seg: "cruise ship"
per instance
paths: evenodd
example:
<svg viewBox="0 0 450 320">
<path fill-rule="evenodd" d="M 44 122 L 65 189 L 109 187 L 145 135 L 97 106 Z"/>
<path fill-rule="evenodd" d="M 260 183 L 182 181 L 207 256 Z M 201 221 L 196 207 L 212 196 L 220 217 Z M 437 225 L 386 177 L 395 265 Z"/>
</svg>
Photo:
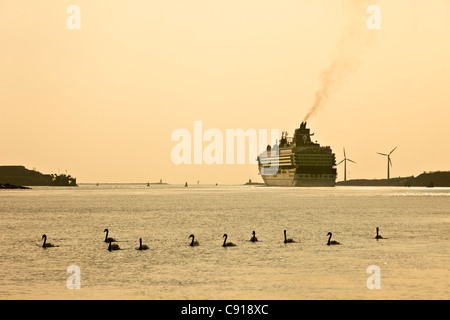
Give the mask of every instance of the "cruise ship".
<svg viewBox="0 0 450 320">
<path fill-rule="evenodd" d="M 296 129 L 293 137 L 287 137 L 287 132 L 283 132 L 280 140 L 272 148 L 269 144 L 266 150 L 258 156 L 258 161 L 259 173 L 262 177 L 266 186 L 291 187 L 334 187 L 336 183 L 336 176 L 337 176 L 335 155 L 329 146 L 321 146 L 317 143 L 311 141 L 311 137 L 314 133 L 310 134 L 310 129 L 306 127 L 306 122 L 302 122 L 299 128 Z"/>
</svg>

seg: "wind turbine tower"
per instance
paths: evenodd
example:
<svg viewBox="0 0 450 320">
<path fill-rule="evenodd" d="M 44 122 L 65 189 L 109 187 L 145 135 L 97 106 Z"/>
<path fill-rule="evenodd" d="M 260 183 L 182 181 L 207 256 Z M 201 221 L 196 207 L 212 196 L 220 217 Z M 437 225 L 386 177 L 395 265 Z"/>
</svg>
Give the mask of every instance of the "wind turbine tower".
<svg viewBox="0 0 450 320">
<path fill-rule="evenodd" d="M 390 158 L 390 156 L 397 147 L 396 147 L 388 154 L 387 154 L 376 152 L 379 154 L 387 157 L 387 178 L 389 181 L 390 177 L 390 166 L 392 166 L 392 162 Z"/>
<path fill-rule="evenodd" d="M 347 158 L 346 157 L 345 148 L 343 149 L 344 155 L 344 159 L 340 161 L 337 165 L 342 164 L 340 163 L 344 162 L 344 181 L 346 181 L 346 162 L 349 161 L 356 164 L 357 163 L 352 160 Z"/>
</svg>

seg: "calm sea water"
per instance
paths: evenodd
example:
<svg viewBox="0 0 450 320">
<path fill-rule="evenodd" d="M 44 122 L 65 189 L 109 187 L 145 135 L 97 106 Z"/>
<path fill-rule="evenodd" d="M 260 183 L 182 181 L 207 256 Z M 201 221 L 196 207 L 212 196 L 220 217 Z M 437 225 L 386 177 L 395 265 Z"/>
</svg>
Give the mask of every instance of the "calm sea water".
<svg viewBox="0 0 450 320">
<path fill-rule="evenodd" d="M 0 192 L 0 299 L 287 299 L 450 299 L 450 248 L 449 244 L 450 218 L 450 188 L 278 188 L 235 186 L 194 186 L 187 188 L 171 185 L 83 185 L 77 188 L 34 188 L 30 190 L 4 190 Z M 80 268 L 80 289 L 69 289 L 67 268 L 73 264 Z M 372 264 L 379 268 L 380 289 L 368 289 L 367 280 L 373 274 L 366 271 Z M 104 228 L 109 228 L 109 236 L 116 238 L 122 250 L 109 252 L 105 241 Z M 41 237 L 44 233 L 58 247 L 43 249 Z M 327 246 L 327 232 L 333 232 L 333 239 L 342 243 L 338 246 Z M 235 243 L 235 247 L 222 248 L 224 232 L 228 234 L 228 241 Z M 200 246 L 190 247 L 189 234 L 195 234 Z M 139 237 L 151 249 L 138 252 Z M 296 243 L 284 244 L 284 229 Z M 260 242 L 249 242 L 254 229 Z M 375 240 L 377 226 L 385 239 Z"/>
</svg>

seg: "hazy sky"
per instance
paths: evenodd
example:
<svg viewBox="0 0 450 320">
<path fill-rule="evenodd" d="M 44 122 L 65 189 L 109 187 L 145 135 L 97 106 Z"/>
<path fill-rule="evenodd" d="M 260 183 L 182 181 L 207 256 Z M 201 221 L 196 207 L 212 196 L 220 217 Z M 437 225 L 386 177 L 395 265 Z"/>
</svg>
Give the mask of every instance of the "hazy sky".
<svg viewBox="0 0 450 320">
<path fill-rule="evenodd" d="M 386 159 L 375 152 L 386 153 L 398 146 L 392 157 L 391 177 L 417 175 L 424 171 L 450 170 L 450 2 L 446 0 L 345 1 L 281 0 L 173 0 L 165 1 L 135 0 L 56 0 L 34 1 L 0 0 L 0 106 L 1 116 L 0 165 L 21 164 L 45 173 L 68 172 L 81 182 L 142 182 L 163 180 L 172 183 L 242 183 L 250 179 L 260 181 L 257 165 L 174 165 L 171 160 L 171 151 L 177 143 L 170 140 L 173 130 L 184 128 L 193 133 L 194 120 L 202 121 L 204 130 L 215 128 L 225 133 L 225 129 L 278 129 L 292 134 L 308 112 L 322 83 L 321 76 L 336 61 L 344 61 L 345 66 L 328 93 L 328 99 L 308 123 L 316 141 L 332 147 L 338 161 L 342 160 L 344 146 L 349 158 L 358 163 L 347 165 L 347 178 L 384 178 L 386 174 Z M 370 3 L 381 8 L 381 30 L 368 30 L 365 23 L 369 15 L 365 10 Z M 66 10 L 72 4 L 80 7 L 81 29 L 68 29 L 66 22 L 70 15 Z M 343 179 L 343 167 L 338 166 L 338 181 Z"/>
</svg>

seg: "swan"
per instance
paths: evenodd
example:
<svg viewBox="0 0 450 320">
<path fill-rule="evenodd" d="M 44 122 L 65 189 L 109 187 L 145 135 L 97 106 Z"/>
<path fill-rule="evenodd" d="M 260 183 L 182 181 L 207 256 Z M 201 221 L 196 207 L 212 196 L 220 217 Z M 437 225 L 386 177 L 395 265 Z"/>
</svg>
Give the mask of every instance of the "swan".
<svg viewBox="0 0 450 320">
<path fill-rule="evenodd" d="M 107 241 L 107 243 L 111 241 L 114 242 L 116 241 L 114 238 L 108 237 L 109 230 L 107 229 L 105 229 L 104 232 L 106 232 L 105 241 L 106 243 Z"/>
<path fill-rule="evenodd" d="M 292 243 L 296 242 L 294 240 L 290 238 L 286 238 L 286 230 L 284 230 L 284 241 L 285 245 L 287 243 Z"/>
<path fill-rule="evenodd" d="M 137 247 L 136 250 L 146 250 L 150 248 L 146 245 L 142 245 L 142 238 L 139 238 L 140 245 L 138 249 Z"/>
<path fill-rule="evenodd" d="M 223 247 L 233 246 L 237 246 L 233 243 L 229 242 L 227 243 L 226 241 L 228 236 L 226 235 L 228 234 L 224 234 L 223 237 L 224 238 L 225 238 L 223 243 Z"/>
<path fill-rule="evenodd" d="M 327 244 L 328 245 L 338 245 L 341 243 L 337 241 L 334 241 L 336 240 L 330 241 L 330 240 L 332 236 L 332 233 L 330 232 L 327 234 L 329 237 Z"/>
<path fill-rule="evenodd" d="M 250 240 L 252 242 L 257 242 L 258 240 L 256 236 L 255 235 L 255 231 L 253 231 L 252 234 L 252 236 Z"/>
<path fill-rule="evenodd" d="M 192 247 L 195 246 L 199 246 L 199 242 L 195 240 L 194 239 L 194 235 L 192 234 L 188 237 L 189 238 L 187 239 L 192 238 L 192 240 L 190 244 L 188 244 Z"/>
<path fill-rule="evenodd" d="M 120 250 L 120 248 L 118 244 L 112 244 L 112 240 L 109 240 L 108 252 L 109 251 L 116 250 Z"/>
<path fill-rule="evenodd" d="M 44 240 L 42 247 L 44 248 L 51 247 L 57 247 L 57 246 L 50 243 L 46 243 L 47 237 L 45 234 L 42 236 L 42 240 L 43 238 Z"/>
<path fill-rule="evenodd" d="M 375 238 L 376 239 L 381 239 L 384 238 L 380 235 L 379 234 L 379 229 L 377 226 L 376 230 L 377 234 Z"/>
</svg>

